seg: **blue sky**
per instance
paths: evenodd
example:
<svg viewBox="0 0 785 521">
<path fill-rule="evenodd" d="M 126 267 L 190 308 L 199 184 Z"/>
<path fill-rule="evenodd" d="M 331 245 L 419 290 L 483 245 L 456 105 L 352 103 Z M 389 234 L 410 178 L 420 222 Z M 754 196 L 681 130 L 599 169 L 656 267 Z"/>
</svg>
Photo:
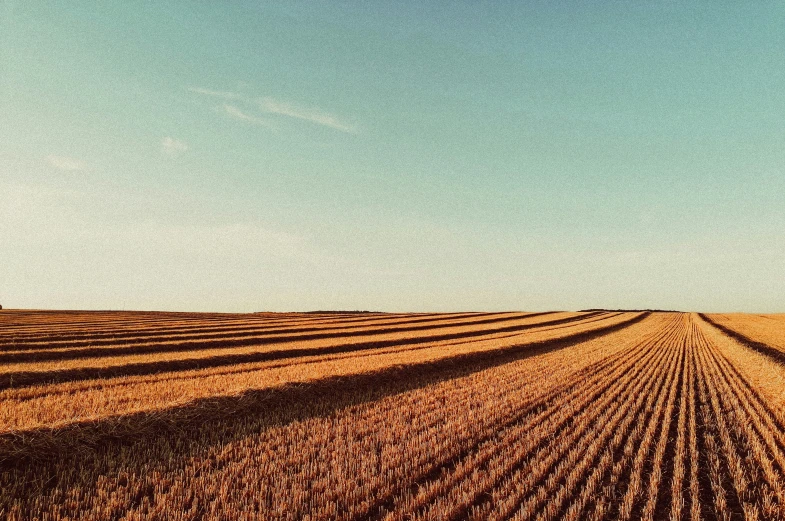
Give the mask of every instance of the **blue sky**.
<svg viewBox="0 0 785 521">
<path fill-rule="evenodd" d="M 577 309 L 592 307 L 665 308 L 785 312 L 785 5 L 781 2 L 489 2 L 426 3 L 420 2 L 51 2 L 3 0 L 0 9 L 0 303 L 8 307 L 245 311 L 327 309 L 424 310 Z"/>
</svg>

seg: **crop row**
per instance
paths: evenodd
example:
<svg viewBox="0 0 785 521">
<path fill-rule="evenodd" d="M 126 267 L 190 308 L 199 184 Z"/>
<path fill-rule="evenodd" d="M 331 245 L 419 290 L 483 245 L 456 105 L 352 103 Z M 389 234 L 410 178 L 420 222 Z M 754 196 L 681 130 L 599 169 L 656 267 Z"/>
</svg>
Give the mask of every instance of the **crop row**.
<svg viewBox="0 0 785 521">
<path fill-rule="evenodd" d="M 733 336 L 712 316 L 682 313 L 620 314 L 604 313 L 557 323 L 554 315 L 516 319 L 540 324 L 521 331 L 484 331 L 481 315 L 445 319 L 474 321 L 483 334 L 235 366 L 8 389 L 0 393 L 0 420 L 24 427 L 0 438 L 0 517 L 11 519 L 161 519 L 458 520 L 690 520 L 781 519 L 785 517 L 785 370 L 778 358 Z M 91 435 L 76 444 L 46 446 L 57 457 L 40 459 L 10 449 L 23 447 L 39 434 L 68 433 L 75 418 L 91 417 Z M 134 432 L 118 428 L 117 418 L 162 427 Z M 247 391 L 269 389 L 271 393 L 257 396 Z"/>
<path fill-rule="evenodd" d="M 48 332 L 35 335 L 20 335 L 6 336 L 2 345 L 5 352 L 65 349 L 86 346 L 111 346 L 119 344 L 142 344 L 152 341 L 203 339 L 219 336 L 242 336 L 304 333 L 316 331 L 346 331 L 378 328 L 384 326 L 428 325 L 463 323 L 485 323 L 539 315 L 546 313 L 474 313 L 476 314 L 380 316 L 348 319 L 344 318 L 312 318 L 293 320 L 264 320 L 256 317 L 221 321 L 193 321 L 184 326 L 166 323 L 152 327 L 131 327 L 126 330 L 96 331 L 90 327 L 77 331 L 53 335 Z"/>
<path fill-rule="evenodd" d="M 52 481 L 28 503 L 19 499 L 9 507 L 21 512 L 44 507 L 52 514 L 93 517 L 127 515 L 131 518 L 173 518 L 190 513 L 191 519 L 239 500 L 243 505 L 240 510 L 255 509 L 266 517 L 301 518 L 307 514 L 331 518 L 339 511 L 348 516 L 383 515 L 388 502 L 391 507 L 414 482 L 428 483 L 428 477 L 462 456 L 474 454 L 473 448 L 492 441 L 503 424 L 522 432 L 558 396 L 582 396 L 587 377 L 598 368 L 613 367 L 619 376 L 630 365 L 622 351 L 639 343 L 640 338 L 661 335 L 661 325 L 673 319 L 657 316 L 588 342 L 409 391 L 371 402 L 277 426 L 266 425 L 257 415 L 234 417 L 182 437 L 165 436 L 125 450 L 110 446 L 81 457 L 80 472 L 75 473 L 73 462 L 66 460 L 38 464 L 9 483 L 11 497 L 25 496 L 12 483 L 35 482 L 42 473 Z M 373 388 L 396 385 L 395 381 L 379 381 Z M 308 408 L 312 404 L 299 402 L 290 406 Z"/>
<path fill-rule="evenodd" d="M 297 357 L 268 358 L 265 353 L 251 351 L 246 355 L 215 358 L 209 366 L 204 359 L 199 359 L 195 369 L 186 365 L 179 371 L 173 370 L 172 363 L 150 360 L 143 373 L 129 371 L 138 367 L 122 365 L 93 374 L 83 371 L 75 372 L 69 381 L 54 372 L 38 372 L 45 376 L 38 381 L 59 380 L 63 383 L 29 385 L 0 392 L 0 432 L 62 425 L 66 423 L 147 411 L 158 411 L 202 399 L 218 396 L 227 396 L 288 384 L 375 371 L 398 365 L 419 364 L 480 353 L 537 345 L 541 343 L 588 334 L 596 330 L 617 327 L 642 315 L 621 314 L 554 325 L 543 324 L 539 327 L 527 327 L 521 331 L 489 333 L 466 338 L 449 336 L 439 341 L 420 339 L 411 342 L 390 340 L 387 344 L 372 344 L 362 349 L 352 345 L 337 351 L 321 348 L 302 349 Z M 112 378 L 99 378 L 103 374 Z"/>
</svg>

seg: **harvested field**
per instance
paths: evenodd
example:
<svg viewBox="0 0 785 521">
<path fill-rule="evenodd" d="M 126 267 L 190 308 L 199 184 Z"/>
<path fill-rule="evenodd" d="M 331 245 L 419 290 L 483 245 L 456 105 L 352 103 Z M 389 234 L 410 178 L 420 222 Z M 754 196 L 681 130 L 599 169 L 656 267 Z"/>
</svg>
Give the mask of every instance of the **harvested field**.
<svg viewBox="0 0 785 521">
<path fill-rule="evenodd" d="M 651 312 L 388 314 L 219 314 L 20 311 L 0 311 L 0 519 L 369 519 L 388 520 L 421 519 L 645 519 L 696 520 L 781 519 L 785 517 L 785 317 Z"/>
</svg>

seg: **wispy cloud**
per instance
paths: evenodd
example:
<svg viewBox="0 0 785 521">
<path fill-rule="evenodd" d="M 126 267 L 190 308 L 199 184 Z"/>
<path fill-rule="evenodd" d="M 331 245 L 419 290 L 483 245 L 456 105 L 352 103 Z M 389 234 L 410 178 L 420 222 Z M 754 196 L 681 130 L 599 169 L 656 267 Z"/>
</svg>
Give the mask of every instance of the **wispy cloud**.
<svg viewBox="0 0 785 521">
<path fill-rule="evenodd" d="M 221 98 L 229 100 L 237 99 L 241 99 L 242 97 L 240 94 L 228 91 L 219 91 L 213 90 L 197 87 L 188 87 L 187 90 L 191 92 L 203 95 Z"/>
<path fill-rule="evenodd" d="M 161 145 L 161 149 L 163 153 L 172 157 L 177 156 L 183 153 L 189 149 L 188 145 L 184 142 L 168 136 L 162 139 Z"/>
<path fill-rule="evenodd" d="M 78 159 L 72 157 L 49 155 L 46 159 L 50 166 L 63 171 L 77 171 L 84 170 L 86 166 L 84 162 Z"/>
<path fill-rule="evenodd" d="M 352 125 L 339 119 L 338 117 L 315 108 L 309 108 L 295 105 L 291 103 L 279 101 L 268 97 L 259 99 L 259 105 L 262 110 L 268 113 L 276 114 L 308 121 L 312 123 L 332 128 L 343 132 L 352 133 L 356 133 L 356 128 Z"/>
<path fill-rule="evenodd" d="M 272 128 L 273 124 L 268 120 L 248 114 L 236 106 L 228 104 L 223 104 L 222 106 L 218 107 L 222 112 L 235 119 L 253 124 L 263 125 Z"/>
<path fill-rule="evenodd" d="M 255 99 L 239 93 L 230 91 L 221 91 L 191 86 L 186 89 L 193 93 L 223 99 L 228 101 L 233 100 L 241 105 L 248 104 L 253 104 L 266 113 L 298 119 L 337 130 L 342 132 L 353 133 L 357 132 L 356 126 L 335 115 L 314 107 L 309 107 L 275 99 L 270 97 L 264 97 Z M 220 110 L 233 118 L 251 123 L 261 124 L 269 127 L 273 124 L 268 120 L 257 117 L 234 105 L 226 103 L 221 106 Z"/>
</svg>

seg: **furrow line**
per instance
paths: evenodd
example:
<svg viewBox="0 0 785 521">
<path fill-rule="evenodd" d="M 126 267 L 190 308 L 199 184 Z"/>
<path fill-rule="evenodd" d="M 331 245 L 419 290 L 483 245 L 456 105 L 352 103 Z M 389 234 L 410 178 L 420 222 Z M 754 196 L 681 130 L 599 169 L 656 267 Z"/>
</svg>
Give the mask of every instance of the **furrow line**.
<svg viewBox="0 0 785 521">
<path fill-rule="evenodd" d="M 708 478 L 713 496 L 714 512 L 709 511 L 707 516 L 715 515 L 718 520 L 727 521 L 741 516 L 742 506 L 730 468 L 733 464 L 731 457 L 725 450 L 720 424 L 722 417 L 718 419 L 710 395 L 709 385 L 714 383 L 707 371 L 706 362 L 703 351 L 705 346 L 700 345 L 697 354 L 699 373 L 698 384 L 698 396 L 701 403 L 700 407 L 703 452 L 708 468 Z"/>
<path fill-rule="evenodd" d="M 13 461 L 23 457 L 38 457 L 42 455 L 57 454 L 64 450 L 78 450 L 84 444 L 94 445 L 106 438 L 113 439 L 130 436 L 137 436 L 151 431 L 166 432 L 175 429 L 179 431 L 188 428 L 209 417 L 215 420 L 266 408 L 273 397 L 299 393 L 296 388 L 277 388 L 249 389 L 238 396 L 224 396 L 198 397 L 189 403 L 151 411 L 130 412 L 121 416 L 102 417 L 82 422 L 71 423 L 55 429 L 45 427 L 14 433 L 0 437 L 3 459 Z M 460 352 L 435 360 L 427 360 L 410 363 L 403 368 L 383 366 L 365 373 L 330 377 L 326 375 L 322 379 L 304 383 L 303 388 L 305 393 L 331 385 L 336 385 L 343 388 L 355 382 L 364 382 L 379 378 L 399 378 L 403 375 L 438 374 L 462 367 L 473 368 L 482 368 L 509 362 L 521 356 L 545 352 L 597 338 L 630 326 L 644 319 L 646 315 L 639 315 L 619 323 L 532 345 L 514 346 L 477 352 Z"/>
<path fill-rule="evenodd" d="M 415 503 L 421 504 L 438 495 L 440 489 L 434 488 L 443 485 L 439 478 L 450 469 L 455 468 L 462 459 L 472 456 L 474 451 L 497 435 L 496 431 L 503 430 L 517 423 L 528 414 L 532 414 L 531 410 L 525 410 L 502 423 L 498 424 L 489 432 L 487 436 L 464 450 L 452 460 L 435 467 L 421 477 L 414 480 L 417 485 L 409 485 L 409 492 L 400 495 L 400 492 L 377 493 L 377 500 L 367 516 L 371 518 L 383 518 L 386 512 L 393 511 L 396 516 L 400 514 L 403 505 L 407 504 L 412 508 L 416 508 Z M 590 381 L 577 381 L 567 386 L 561 386 L 539 400 L 540 405 L 536 407 L 542 408 L 560 394 L 566 392 L 576 385 L 588 385 Z M 624 363 L 624 358 L 621 354 L 613 355 L 612 360 L 605 360 L 598 363 L 602 365 Z M 538 416 L 529 421 L 529 425 L 534 421 L 540 421 L 548 416 L 551 412 L 539 410 Z M 581 397 L 580 392 L 573 389 L 572 393 L 577 397 Z M 579 374 L 588 374 L 589 369 L 584 369 Z M 360 517 L 366 518 L 366 514 L 362 512 Z M 416 489 L 416 496 L 412 491 Z M 532 410 L 537 413 L 537 409 Z"/>
<path fill-rule="evenodd" d="M 612 519 L 618 516 L 618 511 L 621 505 L 616 499 L 622 484 L 629 481 L 635 470 L 633 466 L 635 459 L 640 460 L 636 455 L 636 451 L 645 441 L 647 436 L 653 436 L 654 414 L 659 406 L 655 401 L 658 395 L 652 395 L 647 398 L 646 409 L 638 416 L 642 420 L 637 422 L 633 430 L 627 438 L 623 448 L 619 452 L 618 458 L 614 460 L 610 474 L 605 480 L 602 494 L 597 500 L 589 519 L 595 520 L 606 519 Z M 670 343 L 677 341 L 682 334 L 680 328 L 674 327 L 673 335 L 665 339 L 660 343 L 659 348 L 665 350 Z"/>
<path fill-rule="evenodd" d="M 161 345 L 176 343 L 216 340 L 215 341 L 231 340 L 251 337 L 262 339 L 316 332 L 323 335 L 332 334 L 350 336 L 365 333 L 369 335 L 400 332 L 433 330 L 454 327 L 477 326 L 505 322 L 534 319 L 541 315 L 548 315 L 553 313 L 537 313 L 535 314 L 506 314 L 500 317 L 474 319 L 470 317 L 456 319 L 451 317 L 438 317 L 426 319 L 399 319 L 395 321 L 386 320 L 382 323 L 374 322 L 373 327 L 364 322 L 358 325 L 324 324 L 307 322 L 297 327 L 258 327 L 265 324 L 258 324 L 256 328 L 249 325 L 230 328 L 217 328 L 207 327 L 202 330 L 180 332 L 167 330 L 155 335 L 113 335 L 106 338 L 97 338 L 92 335 L 84 337 L 83 342 L 43 340 L 39 342 L 25 342 L 17 346 L 4 345 L 0 355 L 1 362 L 23 361 L 25 354 L 31 360 L 54 360 L 58 357 L 97 356 L 111 356 L 132 349 L 136 346 Z M 579 318 L 587 315 L 578 315 L 570 318 Z"/>
<path fill-rule="evenodd" d="M 666 409 L 675 397 L 675 393 L 677 388 L 674 384 L 674 373 L 668 373 L 665 389 L 658 399 L 653 414 L 650 418 L 631 464 L 631 471 L 628 481 L 628 485 L 624 494 L 612 508 L 616 511 L 619 519 L 627 520 L 633 516 L 634 510 L 642 493 L 642 485 L 644 477 L 644 469 L 649 465 L 646 459 L 650 453 L 655 442 L 655 436 L 664 423 Z M 683 324 L 678 325 L 679 336 L 683 334 Z"/>
<path fill-rule="evenodd" d="M 674 412 L 678 400 L 680 400 L 684 390 L 685 364 L 685 352 L 692 343 L 691 328 L 687 326 L 690 318 L 686 315 L 681 315 L 685 325 L 685 333 L 672 349 L 677 349 L 679 354 L 679 361 L 674 377 L 676 381 L 674 388 L 674 396 L 667 404 L 664 417 L 666 422 L 662 427 L 652 463 L 646 504 L 643 509 L 642 518 L 649 521 L 657 517 L 665 516 L 671 499 L 669 487 L 660 488 L 664 476 L 673 476 L 675 453 L 675 439 L 677 435 L 677 420 L 683 411 Z"/>
<path fill-rule="evenodd" d="M 590 436 L 591 442 L 588 449 L 581 459 L 568 457 L 559 463 L 563 473 L 568 469 L 573 468 L 554 495 L 552 491 L 553 484 L 563 480 L 557 478 L 548 483 L 547 489 L 550 496 L 536 517 L 537 521 L 548 521 L 565 518 L 580 519 L 581 513 L 600 483 L 603 476 L 611 467 L 614 453 L 618 448 L 632 425 L 633 420 L 637 419 L 645 405 L 645 398 L 649 391 L 638 387 L 631 390 L 627 395 L 623 395 L 619 398 L 625 401 L 614 417 L 606 423 L 601 417 L 596 423 L 596 427 L 603 426 L 597 438 Z M 651 378 L 657 378 L 656 382 L 661 384 L 666 373 L 657 373 L 663 360 L 652 361 Z M 665 362 L 667 368 L 667 357 L 673 358 L 673 353 L 668 353 Z M 571 505 L 567 503 L 572 496 L 576 496 Z M 584 477 L 590 469 L 590 475 Z"/>
<path fill-rule="evenodd" d="M 572 317 L 553 322 L 526 324 L 483 330 L 469 330 L 420 336 L 405 335 L 400 337 L 395 333 L 384 333 L 377 335 L 348 335 L 361 338 L 351 341 L 343 340 L 347 336 L 323 335 L 309 335 L 309 339 L 292 337 L 273 339 L 260 344 L 248 341 L 226 341 L 218 346 L 211 344 L 194 348 L 168 350 L 165 345 L 153 353 L 141 352 L 132 354 L 137 357 L 133 362 L 126 359 L 131 353 L 112 354 L 116 359 L 71 360 L 47 369 L 37 369 L 42 364 L 33 364 L 35 371 L 0 367 L 0 389 L 40 384 L 134 375 L 143 375 L 165 372 L 207 368 L 233 364 L 256 362 L 313 355 L 339 353 L 471 338 L 477 339 L 507 332 L 540 332 L 556 329 L 593 325 L 598 321 L 619 319 L 617 315 L 596 320 L 576 320 Z M 319 340 L 326 341 L 325 345 L 318 344 L 311 346 L 289 347 L 285 344 L 306 340 L 315 341 Z M 180 352 L 191 356 L 187 358 L 181 358 Z M 223 353 L 232 349 L 237 351 Z M 374 340 L 374 336 L 383 337 Z"/>
<path fill-rule="evenodd" d="M 667 342 L 658 344 L 658 350 L 667 355 L 664 362 L 657 363 L 652 369 L 655 373 L 659 371 L 660 378 L 664 380 L 659 392 L 660 400 L 665 398 L 666 394 L 672 395 L 673 389 L 669 390 L 674 374 L 674 368 L 680 364 L 680 353 L 662 346 L 668 346 Z M 618 439 L 608 449 L 603 455 L 603 459 L 590 485 L 592 489 L 598 485 L 605 470 L 609 469 L 613 461 L 614 453 L 618 448 L 627 429 L 624 429 Z M 556 507 L 557 505 L 549 501 L 544 512 L 539 515 L 538 520 L 553 520 L 562 513 Z M 630 413 L 630 422 L 627 426 L 631 425 L 631 420 L 639 415 L 642 408 L 644 396 L 640 396 L 636 402 L 634 412 Z M 582 510 L 583 502 L 579 499 L 572 512 L 577 516 L 578 510 Z M 613 431 L 609 431 L 604 437 L 610 437 Z M 588 501 L 588 494 L 583 501 Z M 586 465 L 591 463 L 587 460 Z M 643 395 L 648 394 L 643 391 Z M 628 397 L 629 401 L 633 397 Z"/>
<path fill-rule="evenodd" d="M 731 412 L 730 421 L 736 432 L 734 438 L 743 445 L 742 453 L 747 453 L 745 469 L 752 475 L 749 479 L 750 483 L 744 493 L 749 503 L 756 502 L 763 510 L 763 516 L 767 518 L 779 517 L 785 514 L 785 497 L 783 467 L 785 460 L 781 447 L 775 438 L 781 438 L 781 433 L 765 410 L 760 407 L 760 398 L 730 363 L 709 340 L 705 339 L 709 363 L 714 377 L 721 387 L 720 391 L 728 403 L 727 410 Z"/>
<path fill-rule="evenodd" d="M 514 472 L 519 467 L 525 464 L 523 457 L 526 453 L 539 447 L 544 443 L 542 438 L 526 439 L 535 428 L 526 426 L 520 434 L 524 437 L 523 445 L 515 448 L 515 452 L 520 456 L 512 460 L 508 458 L 501 457 L 502 463 L 489 465 L 497 470 L 493 473 L 498 477 L 494 480 L 489 476 L 482 474 L 484 480 L 488 482 L 486 486 L 479 488 L 471 495 L 476 498 L 482 498 L 485 490 L 491 488 L 509 472 Z M 593 399 L 603 396 L 604 392 L 608 392 L 607 387 L 592 391 L 589 396 L 580 394 L 589 392 L 582 389 L 577 390 L 578 397 L 568 396 L 551 406 L 562 414 L 556 418 L 556 422 L 549 427 L 537 427 L 546 436 L 574 420 L 573 413 L 582 409 L 582 402 L 588 405 L 590 401 L 583 402 L 585 398 L 589 397 Z M 607 367 L 604 371 L 613 371 L 620 376 L 629 371 L 635 361 L 634 355 L 628 350 L 618 356 L 623 357 L 621 366 Z M 588 376 L 592 385 L 599 385 L 603 377 L 602 369 L 595 367 Z M 488 446 L 488 452 L 498 460 L 497 452 L 501 452 L 501 446 L 497 442 Z M 637 352 L 646 355 L 646 344 L 637 346 Z M 468 463 L 464 467 L 466 473 L 474 467 Z M 440 498 L 441 503 L 450 503 L 450 498 Z M 477 505 L 471 504 L 466 507 L 467 511 Z M 487 461 L 482 461 L 483 468 L 488 467 Z M 463 488 L 468 488 L 469 484 L 463 483 Z M 567 407 L 562 406 L 562 403 L 568 403 Z M 613 394 L 605 397 L 611 399 Z M 524 450 L 524 446 L 531 447 Z M 620 383 L 623 379 L 615 383 Z M 547 470 L 547 466 L 543 471 Z"/>
<path fill-rule="evenodd" d="M 645 431 L 646 426 L 651 424 L 656 405 L 655 400 L 658 395 L 648 395 L 644 410 L 638 415 L 636 425 L 625 439 L 614 440 L 613 450 L 608 465 L 611 466 L 609 474 L 602 483 L 602 493 L 593 493 L 600 488 L 599 478 L 593 489 L 587 489 L 584 493 L 589 497 L 584 501 L 589 505 L 594 494 L 594 506 L 588 518 L 594 520 L 598 520 L 612 517 L 614 507 L 618 508 L 618 505 L 614 505 L 614 499 L 620 486 L 624 481 L 626 474 L 632 472 L 632 465 L 635 449 L 639 447 Z M 677 353 L 667 347 L 673 342 L 677 341 L 682 334 L 679 328 L 674 328 L 674 335 L 661 341 L 658 348 L 664 351 L 669 351 L 675 357 Z M 570 519 L 583 519 L 582 509 L 576 506 Z M 620 447 L 622 442 L 624 441 L 624 446 Z M 661 377 L 667 374 L 667 370 Z"/>
<path fill-rule="evenodd" d="M 689 413 L 689 406 L 688 401 L 690 397 L 689 390 L 692 380 L 692 357 L 688 355 L 694 350 L 694 343 L 690 342 L 684 346 L 685 351 L 683 364 L 682 380 L 678 408 L 678 417 L 676 425 L 676 437 L 671 474 L 672 476 L 670 491 L 669 521 L 680 521 L 686 503 L 684 495 L 685 481 L 688 477 L 686 465 L 687 455 L 687 440 L 688 434 L 687 421 Z"/>
</svg>

